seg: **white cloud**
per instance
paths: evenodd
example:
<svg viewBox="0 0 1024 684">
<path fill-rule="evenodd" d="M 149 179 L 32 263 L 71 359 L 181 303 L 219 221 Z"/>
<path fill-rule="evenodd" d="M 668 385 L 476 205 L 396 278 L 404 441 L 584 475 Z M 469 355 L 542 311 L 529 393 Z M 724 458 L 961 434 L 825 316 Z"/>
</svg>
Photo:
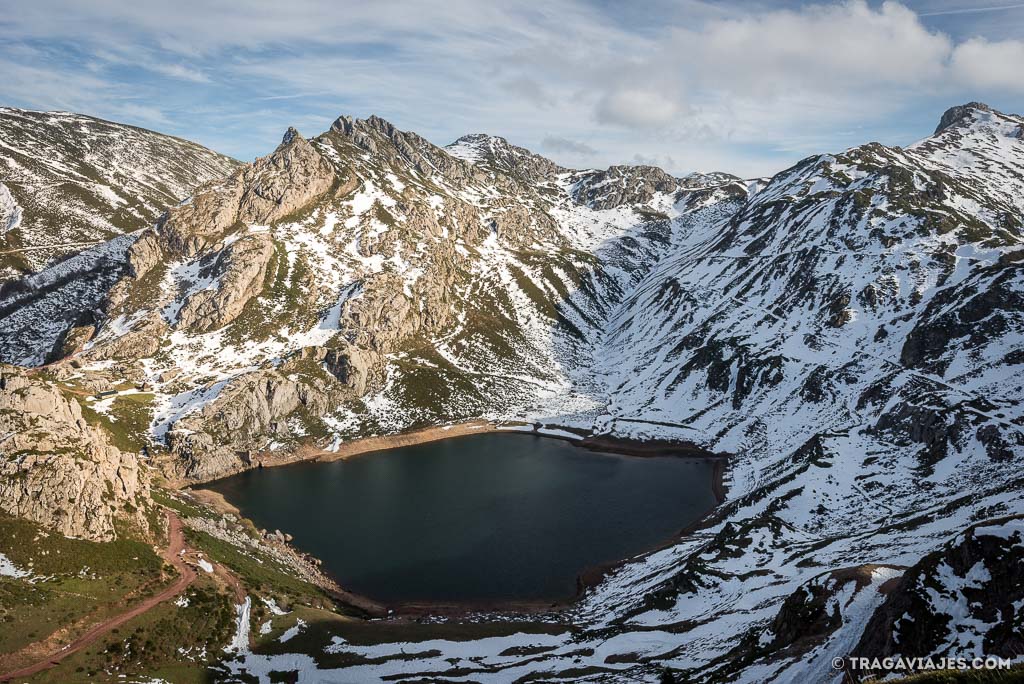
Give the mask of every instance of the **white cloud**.
<svg viewBox="0 0 1024 684">
<path fill-rule="evenodd" d="M 560 136 L 549 135 L 544 137 L 541 141 L 541 147 L 546 151 L 570 155 L 577 157 L 591 157 L 598 154 L 598 150 L 591 146 L 583 142 Z"/>
<path fill-rule="evenodd" d="M 745 95 L 770 95 L 784 89 L 813 89 L 827 92 L 852 87 L 882 87 L 892 84 L 903 86 L 940 77 L 951 43 L 946 36 L 928 31 L 913 12 L 898 3 L 886 2 L 876 11 L 860 0 L 839 4 L 806 6 L 799 11 L 776 11 L 711 22 L 700 30 L 676 29 L 670 39 L 666 57 L 672 59 L 695 81 L 706 87 L 723 87 Z"/>
<path fill-rule="evenodd" d="M 792 157 L 836 148 L 836 130 L 890 120 L 921 101 L 943 101 L 947 106 L 991 92 L 1024 93 L 1019 67 L 1024 63 L 1024 42 L 1013 40 L 998 42 L 974 39 L 960 43 L 923 25 L 918 16 L 902 4 L 887 1 L 875 9 L 862 0 L 712 18 L 698 26 L 670 28 L 655 40 L 636 44 L 636 51 L 614 64 L 602 61 L 572 64 L 590 98 L 593 121 L 634 130 L 637 137 L 654 138 L 640 153 L 651 157 L 660 146 L 684 162 L 716 156 L 706 143 L 716 141 L 723 145 L 771 145 L 780 157 Z M 720 147 L 720 158 L 734 156 Z M 930 116 L 938 117 L 941 105 Z M 867 140 L 851 139 L 849 145 Z"/>
<path fill-rule="evenodd" d="M 925 28 L 915 13 L 899 3 L 887 2 L 875 10 L 861 0 L 838 4 L 805 6 L 798 11 L 782 10 L 711 20 L 697 28 L 673 28 L 648 55 L 629 65 L 628 78 L 593 79 L 598 93 L 594 109 L 597 121 L 639 128 L 674 125 L 677 133 L 737 139 L 760 134 L 782 122 L 801 129 L 807 121 L 825 121 L 835 126 L 896 110 L 912 98 L 979 87 L 1002 87 L 1024 93 L 1024 80 L 1014 73 L 1024 61 L 1024 41 L 992 43 L 977 38 L 956 46 L 948 36 Z M 757 115 L 745 119 L 743 112 Z"/>
<path fill-rule="evenodd" d="M 639 88 L 627 85 L 604 93 L 597 101 L 595 112 L 598 122 L 641 128 L 654 128 L 667 126 L 676 120 L 684 111 L 684 106 L 679 99 L 652 89 Z"/>
<path fill-rule="evenodd" d="M 1024 65 L 1024 41 L 1006 41 L 990 42 L 982 38 L 973 38 L 957 46 L 952 57 L 952 69 L 954 78 L 960 83 L 982 89 L 1005 89 L 1019 92 L 1024 91 L 1024 80 L 1020 71 Z"/>
<path fill-rule="evenodd" d="M 147 69 L 172 78 L 199 83 L 209 83 L 210 79 L 207 75 L 200 71 L 181 64 L 171 64 L 154 63 L 143 65 Z"/>
<path fill-rule="evenodd" d="M 172 4 L 155 0 L 11 0 L 15 6 L 0 23 L 0 57 L 22 68 L 0 82 L 0 96 L 42 107 L 82 108 L 108 115 L 135 107 L 137 119 L 196 123 L 192 112 L 202 109 L 208 141 L 223 124 L 249 142 L 269 124 L 300 122 L 312 133 L 340 113 L 379 114 L 442 144 L 473 130 L 504 135 L 518 144 L 543 148 L 563 163 L 622 163 L 637 156 L 679 163 L 675 171 L 716 167 L 747 174 L 773 171 L 803 155 L 869 140 L 877 129 L 927 106 L 932 122 L 945 106 L 1001 94 L 1024 94 L 1024 81 L 1015 72 L 1024 61 L 1024 41 L 975 38 L 960 41 L 927 25 L 903 3 L 854 0 L 802 5 L 793 9 L 772 9 L 771 2 L 681 0 L 646 6 L 640 15 L 613 4 L 566 0 L 483 3 L 467 0 L 338 3 L 333 0 L 249 0 L 178 0 Z M 21 45 L 72 45 L 64 72 L 47 63 L 34 90 L 30 70 L 40 61 L 16 54 Z M 597 151 L 590 156 L 552 142 L 584 140 Z"/>
</svg>

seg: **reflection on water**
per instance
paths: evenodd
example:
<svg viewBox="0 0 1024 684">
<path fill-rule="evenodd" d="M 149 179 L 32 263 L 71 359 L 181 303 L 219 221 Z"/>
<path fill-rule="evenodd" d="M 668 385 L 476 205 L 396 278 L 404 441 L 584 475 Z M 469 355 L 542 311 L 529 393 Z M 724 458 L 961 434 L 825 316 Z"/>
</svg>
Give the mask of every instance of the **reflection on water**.
<svg viewBox="0 0 1024 684">
<path fill-rule="evenodd" d="M 324 568 L 345 588 L 383 602 L 439 601 L 456 602 L 565 599 L 575 594 L 577 573 L 590 566 L 630 557 L 670 538 L 714 506 L 711 462 L 670 457 L 643 458 L 592 452 L 563 441 L 535 436 L 488 433 L 399 448 L 328 463 L 306 463 L 242 473 L 209 485 L 261 527 L 293 533 L 295 546 L 324 560 Z"/>
</svg>

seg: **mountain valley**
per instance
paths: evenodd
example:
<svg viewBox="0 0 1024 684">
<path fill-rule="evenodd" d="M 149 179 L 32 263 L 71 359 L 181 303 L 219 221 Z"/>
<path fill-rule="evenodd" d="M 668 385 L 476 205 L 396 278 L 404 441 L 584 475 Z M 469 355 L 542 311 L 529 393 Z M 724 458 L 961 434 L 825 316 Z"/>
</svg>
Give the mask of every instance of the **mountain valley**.
<svg viewBox="0 0 1024 684">
<path fill-rule="evenodd" d="M 0 245 L 31 250 L 0 265 L 0 523 L 99 549 L 162 541 L 161 510 L 181 517 L 195 565 L 216 561 L 188 594 L 219 607 L 190 647 L 189 661 L 221 682 L 296 673 L 300 681 L 624 681 L 777 682 L 840 681 L 834 658 L 963 655 L 1023 660 L 1024 509 L 1019 461 L 1024 451 L 1024 120 L 973 102 L 945 112 L 934 134 L 905 149 L 870 143 L 841 152 L 812 156 L 768 179 L 746 179 L 719 172 L 674 177 L 651 165 L 571 170 L 498 137 L 475 133 L 441 148 L 380 118 L 339 117 L 326 132 L 308 139 L 290 128 L 272 153 L 245 165 L 176 139 L 75 115 L 0 110 Z M 249 469 L 341 454 L 354 443 L 468 425 L 625 445 L 669 445 L 724 462 L 725 501 L 673 543 L 610 568 L 569 607 L 548 611 L 396 616 L 390 622 L 344 591 L 282 533 L 256 529 L 201 485 Z M 42 576 L 12 544 L 0 547 L 0 596 L 17 596 Z M 118 645 L 117 667 L 158 678 L 162 660 L 135 659 Z M 136 575 L 156 585 L 171 575 L 155 561 Z M 166 605 L 164 634 L 185 629 Z M 27 664 L 0 656 L 0 671 Z M 43 677 L 70 672 L 76 656 Z M 0 617 L 17 609 L 0 600 Z"/>
</svg>

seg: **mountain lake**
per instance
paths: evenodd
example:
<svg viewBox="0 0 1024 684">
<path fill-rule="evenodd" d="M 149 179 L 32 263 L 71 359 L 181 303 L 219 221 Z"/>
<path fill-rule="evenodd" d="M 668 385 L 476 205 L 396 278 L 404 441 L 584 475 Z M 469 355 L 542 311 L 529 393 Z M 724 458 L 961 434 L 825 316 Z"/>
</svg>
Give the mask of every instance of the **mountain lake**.
<svg viewBox="0 0 1024 684">
<path fill-rule="evenodd" d="M 506 602 L 570 600 L 577 592 L 577 576 L 588 568 L 625 559 L 663 544 L 709 511 L 717 503 L 712 488 L 714 463 L 707 459 L 666 456 L 630 456 L 586 450 L 567 441 L 533 435 L 491 432 L 390 449 L 328 462 L 303 462 L 279 467 L 250 470 L 204 486 L 219 493 L 259 527 L 291 533 L 296 547 L 323 560 L 323 567 L 343 588 L 383 603 L 499 604 Z"/>
</svg>

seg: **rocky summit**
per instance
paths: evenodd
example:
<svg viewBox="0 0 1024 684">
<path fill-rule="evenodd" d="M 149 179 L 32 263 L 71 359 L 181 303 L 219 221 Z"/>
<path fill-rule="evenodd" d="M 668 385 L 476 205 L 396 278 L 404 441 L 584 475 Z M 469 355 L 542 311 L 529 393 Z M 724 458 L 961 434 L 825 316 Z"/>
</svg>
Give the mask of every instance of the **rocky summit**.
<svg viewBox="0 0 1024 684">
<path fill-rule="evenodd" d="M 934 134 L 905 149 L 872 144 L 810 157 L 769 179 L 746 180 L 722 172 L 675 177 L 650 165 L 571 170 L 497 137 L 476 134 L 441 148 L 380 118 L 339 118 L 326 132 L 308 139 L 290 128 L 274 152 L 249 164 L 192 177 L 203 184 L 154 222 L 3 284 L 0 299 L 0 436 L 30 423 L 52 437 L 53 448 L 0 440 L 15 486 L 0 486 L 0 507 L 67 533 L 103 538 L 118 507 L 147 494 L 138 459 L 152 476 L 180 485 L 204 482 L 272 460 L 335 451 L 355 439 L 477 419 L 530 424 L 606 437 L 684 442 L 728 457 L 725 501 L 692 533 L 615 569 L 555 619 L 553 634 L 494 636 L 474 644 L 439 639 L 414 654 L 402 643 L 361 646 L 336 641 L 326 652 L 348 654 L 352 682 L 415 673 L 424 680 L 514 681 L 544 676 L 564 681 L 829 681 L 834 657 L 964 653 L 1021 657 L 1015 587 L 1024 581 L 1016 549 L 1024 509 L 1019 468 L 1024 451 L 1024 119 L 972 103 L 948 110 Z M 228 668 L 249 673 L 294 670 L 301 657 L 243 652 Z M 45 503 L 50 484 L 89 503 L 88 520 L 57 516 Z M 113 498 L 90 497 L 87 482 L 112 482 Z M 85 456 L 53 455 L 61 445 Z M 150 201 L 119 185 L 132 202 Z M 112 430 L 124 449 L 104 443 Z"/>
</svg>

